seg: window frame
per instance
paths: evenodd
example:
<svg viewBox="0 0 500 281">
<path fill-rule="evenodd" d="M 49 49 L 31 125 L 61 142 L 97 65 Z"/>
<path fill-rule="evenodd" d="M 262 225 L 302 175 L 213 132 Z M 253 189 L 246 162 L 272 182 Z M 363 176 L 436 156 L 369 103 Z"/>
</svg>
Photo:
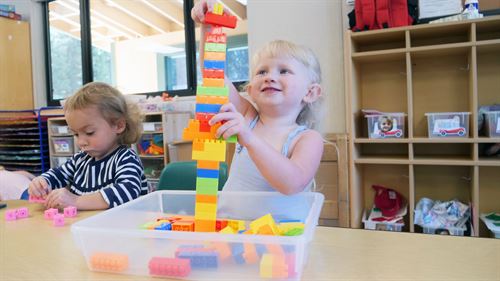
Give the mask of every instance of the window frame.
<svg viewBox="0 0 500 281">
<path fill-rule="evenodd" d="M 196 70 L 196 61 L 195 26 L 194 22 L 191 18 L 191 10 L 194 4 L 193 0 L 183 0 L 184 23 L 186 59 L 187 88 L 179 90 L 168 90 L 169 94 L 173 96 L 193 96 L 196 92 L 197 75 Z M 93 81 L 92 56 L 91 28 L 90 15 L 90 1 L 86 0 L 79 0 L 80 8 L 81 41 L 82 57 L 82 85 Z M 49 0 L 43 2 L 43 13 L 45 60 L 47 96 L 47 105 L 52 106 L 58 106 L 60 99 L 53 99 L 53 92 L 51 58 L 49 8 L 49 3 L 57 0 Z M 161 91 L 141 93 L 134 93 L 150 96 L 161 96 L 167 89 Z"/>
</svg>

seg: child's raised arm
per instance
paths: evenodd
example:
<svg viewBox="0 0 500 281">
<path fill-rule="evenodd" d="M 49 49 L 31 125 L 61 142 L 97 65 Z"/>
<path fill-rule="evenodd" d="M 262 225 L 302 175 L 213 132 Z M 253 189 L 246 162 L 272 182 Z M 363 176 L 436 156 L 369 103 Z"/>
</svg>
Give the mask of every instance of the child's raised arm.
<svg viewBox="0 0 500 281">
<path fill-rule="evenodd" d="M 201 0 L 195 4 L 191 12 L 192 19 L 201 25 L 200 30 L 199 56 L 200 62 L 200 69 L 203 74 L 204 66 L 204 48 L 206 37 L 205 35 L 209 26 L 205 24 L 205 15 L 207 11 L 212 11 L 214 4 L 218 1 L 212 0 Z M 248 101 L 240 96 L 237 90 L 231 81 L 230 81 L 225 74 L 225 84 L 229 89 L 229 101 L 234 104 L 239 113 L 245 114 L 247 110 L 251 105 Z M 231 13 L 225 9 L 224 9 L 224 13 Z"/>
</svg>

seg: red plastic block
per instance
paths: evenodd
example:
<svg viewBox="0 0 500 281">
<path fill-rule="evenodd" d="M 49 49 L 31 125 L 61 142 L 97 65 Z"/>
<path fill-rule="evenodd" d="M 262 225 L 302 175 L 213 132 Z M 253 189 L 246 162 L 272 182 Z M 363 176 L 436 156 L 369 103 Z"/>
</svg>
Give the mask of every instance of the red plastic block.
<svg viewBox="0 0 500 281">
<path fill-rule="evenodd" d="M 226 34 L 214 34 L 208 33 L 206 36 L 206 42 L 213 43 L 227 43 L 227 39 Z"/>
<path fill-rule="evenodd" d="M 205 113 L 196 113 L 195 115 L 195 119 L 197 120 L 204 121 L 209 121 L 214 115 L 215 117 L 215 114 Z"/>
<path fill-rule="evenodd" d="M 217 25 L 234 29 L 236 26 L 237 18 L 234 16 L 230 16 L 225 14 L 223 15 L 217 15 L 210 12 L 205 13 L 205 23 L 211 24 L 213 25 Z"/>
<path fill-rule="evenodd" d="M 148 264 L 149 270 L 149 274 L 153 276 L 176 277 L 187 277 L 191 271 L 190 260 L 188 259 L 172 258 L 160 257 L 153 257 Z"/>
<path fill-rule="evenodd" d="M 211 127 L 208 123 L 208 121 L 200 121 L 200 132 L 210 132 Z"/>
<path fill-rule="evenodd" d="M 215 78 L 224 79 L 224 70 L 214 69 L 204 69 L 203 72 L 203 77 L 208 78 Z"/>
</svg>

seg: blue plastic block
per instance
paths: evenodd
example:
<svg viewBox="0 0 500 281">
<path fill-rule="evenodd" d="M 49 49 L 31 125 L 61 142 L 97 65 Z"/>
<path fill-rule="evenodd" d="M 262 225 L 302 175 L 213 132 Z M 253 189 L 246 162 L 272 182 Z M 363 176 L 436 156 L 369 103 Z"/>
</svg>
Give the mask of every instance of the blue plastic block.
<svg viewBox="0 0 500 281">
<path fill-rule="evenodd" d="M 219 174 L 219 170 L 201 169 L 197 169 L 197 177 L 210 178 L 218 178 Z"/>
<path fill-rule="evenodd" d="M 222 104 L 196 104 L 196 109 L 194 110 L 198 113 L 219 113 L 221 105 Z"/>
<path fill-rule="evenodd" d="M 224 70 L 225 66 L 225 61 L 206 60 L 205 60 L 204 63 L 204 68 L 207 69 L 215 69 Z"/>
<path fill-rule="evenodd" d="M 171 227 L 171 223 L 165 223 L 167 222 L 160 224 L 159 226 L 155 227 L 155 230 L 171 230 L 172 226 Z"/>
<path fill-rule="evenodd" d="M 259 256 L 261 256 L 265 253 L 267 253 L 267 249 L 265 245 L 261 244 L 257 244 L 255 245 L 256 249 L 256 250 Z"/>
</svg>

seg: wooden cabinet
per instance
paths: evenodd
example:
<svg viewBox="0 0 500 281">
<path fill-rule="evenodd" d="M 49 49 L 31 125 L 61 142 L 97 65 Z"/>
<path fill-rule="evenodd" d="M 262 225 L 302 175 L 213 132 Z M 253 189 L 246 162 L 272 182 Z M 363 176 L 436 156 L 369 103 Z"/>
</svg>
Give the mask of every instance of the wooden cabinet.
<svg viewBox="0 0 500 281">
<path fill-rule="evenodd" d="M 48 134 L 50 157 L 50 168 L 54 168 L 59 166 L 63 164 L 72 157 L 75 153 L 79 151 L 79 148 L 73 135 L 70 131 L 66 122 L 65 117 L 57 117 L 53 118 L 49 118 L 47 123 L 48 127 Z"/>
<path fill-rule="evenodd" d="M 490 138 L 478 133 L 478 106 L 500 103 L 500 16 L 469 21 L 423 25 L 355 33 L 347 31 L 345 43 L 346 57 L 347 101 L 350 142 L 349 146 L 350 212 L 351 227 L 361 227 L 362 211 L 372 208 L 374 193 L 370 185 L 379 184 L 396 189 L 408 199 L 409 205 L 403 231 L 420 232 L 419 228 L 413 225 L 415 204 L 423 197 L 444 201 L 455 199 L 472 205 L 472 222 L 475 236 L 489 237 L 490 233 L 479 219 L 480 214 L 500 210 L 500 158 L 484 156 L 482 147 L 486 144 L 500 143 L 500 138 Z M 374 109 L 385 112 L 402 112 L 406 114 L 406 131 L 403 138 L 390 138 L 372 139 L 367 137 L 366 123 L 361 113 L 361 109 Z M 431 112 L 469 112 L 469 130 L 464 137 L 429 138 L 427 120 L 425 114 Z"/>
<path fill-rule="evenodd" d="M 31 57 L 30 34 L 30 27 L 28 22 L 21 21 L 17 21 L 0 17 L 0 110 L 25 110 L 34 108 L 32 81 L 32 68 Z"/>
</svg>

